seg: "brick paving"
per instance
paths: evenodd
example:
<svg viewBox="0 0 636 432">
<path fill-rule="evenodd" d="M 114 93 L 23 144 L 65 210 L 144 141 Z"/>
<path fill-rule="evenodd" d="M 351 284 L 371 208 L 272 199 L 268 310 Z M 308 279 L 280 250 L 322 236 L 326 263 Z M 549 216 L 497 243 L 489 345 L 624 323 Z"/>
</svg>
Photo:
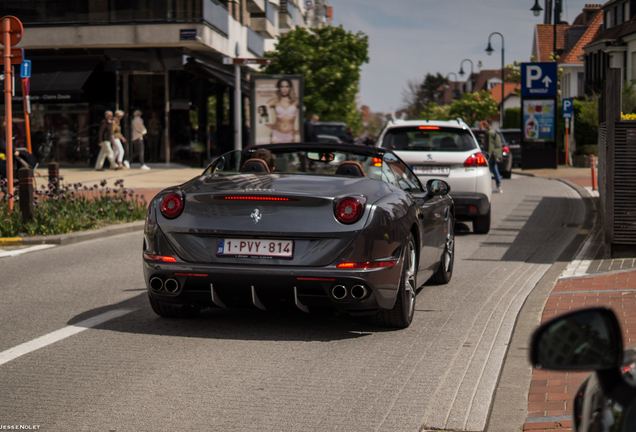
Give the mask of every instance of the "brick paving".
<svg viewBox="0 0 636 432">
<path fill-rule="evenodd" d="M 636 271 L 628 271 L 559 281 L 553 289 L 544 309 L 542 323 L 558 315 L 581 308 L 607 305 L 616 313 L 622 328 L 624 344 L 627 346 L 636 344 Z M 528 397 L 528 412 L 523 431 L 543 432 L 552 431 L 570 432 L 572 430 L 571 409 L 572 400 L 577 389 L 589 372 L 573 372 L 534 370 Z"/>
</svg>

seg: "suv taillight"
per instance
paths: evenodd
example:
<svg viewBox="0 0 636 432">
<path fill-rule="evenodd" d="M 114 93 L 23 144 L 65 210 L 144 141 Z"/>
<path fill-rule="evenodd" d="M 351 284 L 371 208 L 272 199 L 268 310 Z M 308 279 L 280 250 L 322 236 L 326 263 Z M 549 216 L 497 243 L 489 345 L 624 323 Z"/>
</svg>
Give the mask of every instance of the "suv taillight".
<svg viewBox="0 0 636 432">
<path fill-rule="evenodd" d="M 468 168 L 472 167 L 476 167 L 480 166 L 487 167 L 489 166 L 487 161 L 482 153 L 478 152 L 473 154 L 466 159 L 464 163 L 464 167 Z"/>
<path fill-rule="evenodd" d="M 173 219 L 179 216 L 183 211 L 185 198 L 183 192 L 174 192 L 166 194 L 162 197 L 160 205 L 160 210 L 163 216 L 169 219 Z"/>
<path fill-rule="evenodd" d="M 509 153 L 510 151 L 508 146 L 504 146 L 502 149 L 503 153 Z"/>
<path fill-rule="evenodd" d="M 345 197 L 336 201 L 334 207 L 334 215 L 338 221 L 344 224 L 353 224 L 359 220 L 364 212 L 364 210 L 366 199 L 362 197 Z"/>
</svg>

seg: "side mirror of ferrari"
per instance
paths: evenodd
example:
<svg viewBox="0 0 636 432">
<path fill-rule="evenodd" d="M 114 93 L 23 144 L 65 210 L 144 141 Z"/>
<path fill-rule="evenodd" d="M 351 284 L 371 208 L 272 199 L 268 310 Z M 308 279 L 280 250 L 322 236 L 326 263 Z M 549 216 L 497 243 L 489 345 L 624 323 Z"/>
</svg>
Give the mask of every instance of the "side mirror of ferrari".
<svg viewBox="0 0 636 432">
<path fill-rule="evenodd" d="M 530 358 L 532 365 L 540 369 L 591 370 L 598 370 L 618 367 L 621 363 L 623 354 L 622 340 L 620 326 L 614 313 L 608 308 L 589 308 L 562 315 L 544 324 L 535 331 L 531 341 L 531 347 Z"/>
</svg>

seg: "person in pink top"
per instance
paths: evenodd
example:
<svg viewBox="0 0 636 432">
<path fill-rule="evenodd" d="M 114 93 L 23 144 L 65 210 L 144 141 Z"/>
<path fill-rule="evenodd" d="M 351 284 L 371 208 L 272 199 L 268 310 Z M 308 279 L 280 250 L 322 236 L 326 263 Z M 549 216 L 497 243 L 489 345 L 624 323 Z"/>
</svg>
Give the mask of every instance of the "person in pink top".
<svg viewBox="0 0 636 432">
<path fill-rule="evenodd" d="M 272 129 L 271 143 L 282 143 L 299 142 L 299 128 L 297 127 L 298 107 L 298 100 L 291 82 L 288 78 L 279 79 L 276 85 L 277 89 L 276 97 L 272 98 L 268 103 L 268 107 L 272 115 L 269 117 L 275 120 L 271 123 L 266 125 Z"/>
</svg>

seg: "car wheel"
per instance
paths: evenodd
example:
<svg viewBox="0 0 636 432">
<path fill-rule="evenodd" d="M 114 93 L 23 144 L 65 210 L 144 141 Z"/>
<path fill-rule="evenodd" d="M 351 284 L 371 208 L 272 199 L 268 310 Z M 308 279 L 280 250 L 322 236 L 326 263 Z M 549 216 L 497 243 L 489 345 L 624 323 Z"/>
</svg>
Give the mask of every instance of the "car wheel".
<svg viewBox="0 0 636 432">
<path fill-rule="evenodd" d="M 512 172 L 510 171 L 505 171 L 501 173 L 501 177 L 505 179 L 510 179 L 511 177 Z"/>
<path fill-rule="evenodd" d="M 377 315 L 377 319 L 380 325 L 388 327 L 399 328 L 406 328 L 411 324 L 414 315 L 416 296 L 417 256 L 413 237 L 412 234 L 409 238 L 404 254 L 404 258 L 401 276 L 398 289 L 398 293 L 394 307 L 389 310 L 380 311 Z"/>
<path fill-rule="evenodd" d="M 432 280 L 434 283 L 440 285 L 449 283 L 451 279 L 454 265 L 454 219 L 451 214 L 448 220 L 448 226 L 446 234 L 446 243 L 441 259 L 439 267 L 435 274 L 433 275 Z"/>
<path fill-rule="evenodd" d="M 201 310 L 201 308 L 197 306 L 185 305 L 175 305 L 159 301 L 153 298 L 149 294 L 149 301 L 152 308 L 155 313 L 160 316 L 170 318 L 189 318 L 197 316 Z"/>
<path fill-rule="evenodd" d="M 489 232 L 491 223 L 491 211 L 490 207 L 488 213 L 485 215 L 476 217 L 473 221 L 473 229 L 474 233 L 479 234 L 486 234 Z"/>
</svg>

